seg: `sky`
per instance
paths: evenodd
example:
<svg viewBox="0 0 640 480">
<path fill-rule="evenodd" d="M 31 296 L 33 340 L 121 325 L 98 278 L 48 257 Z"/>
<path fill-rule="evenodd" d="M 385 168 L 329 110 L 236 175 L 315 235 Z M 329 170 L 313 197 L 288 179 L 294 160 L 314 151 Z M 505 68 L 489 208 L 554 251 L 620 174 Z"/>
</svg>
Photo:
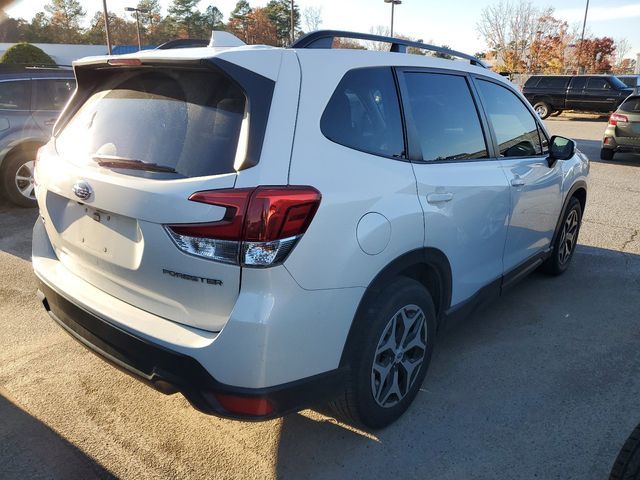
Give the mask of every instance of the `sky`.
<svg viewBox="0 0 640 480">
<path fill-rule="evenodd" d="M 395 31 L 428 42 L 443 45 L 471 54 L 485 50 L 486 46 L 479 37 L 475 27 L 483 6 L 495 3 L 499 0 L 458 0 L 447 2 L 439 0 L 404 0 L 395 9 Z M 391 6 L 382 0 L 295 0 L 302 9 L 312 6 L 322 8 L 322 28 L 369 32 L 371 28 L 380 25 L 389 26 Z M 617 40 L 626 38 L 633 47 L 627 56 L 633 58 L 640 52 L 640 0 L 591 0 L 587 22 L 587 31 L 596 36 L 610 36 Z M 533 5 L 540 8 L 554 7 L 556 17 L 567 20 L 571 25 L 582 23 L 586 0 L 532 0 Z M 10 16 L 30 19 L 46 1 L 17 0 L 5 9 Z M 199 5 L 202 10 L 212 3 L 219 8 L 227 18 L 237 0 L 201 0 Z M 123 16 L 125 6 L 134 6 L 138 0 L 107 0 L 108 9 Z M 101 0 L 80 0 L 90 19 L 102 6 Z M 263 6 L 268 0 L 250 0 L 251 7 Z M 165 12 L 170 0 L 160 0 Z"/>
</svg>

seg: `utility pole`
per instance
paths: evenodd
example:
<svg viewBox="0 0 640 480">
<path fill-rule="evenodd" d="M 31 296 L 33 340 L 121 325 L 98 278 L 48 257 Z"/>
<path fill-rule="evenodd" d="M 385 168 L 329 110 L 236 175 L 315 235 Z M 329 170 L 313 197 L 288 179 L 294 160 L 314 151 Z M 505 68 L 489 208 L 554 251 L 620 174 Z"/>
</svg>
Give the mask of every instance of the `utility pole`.
<svg viewBox="0 0 640 480">
<path fill-rule="evenodd" d="M 112 49 L 110 35 L 109 25 L 108 12 L 107 7 L 106 0 L 103 0 L 103 8 L 104 18 L 106 37 L 106 41 L 109 55 L 112 55 Z"/>
<path fill-rule="evenodd" d="M 583 50 L 583 44 L 587 18 L 589 6 L 589 0 L 587 0 L 586 5 L 581 36 L 579 51 L 579 58 L 581 58 Z M 577 73 L 584 73 L 584 66 L 580 65 L 579 66 L 579 72 Z"/>
</svg>

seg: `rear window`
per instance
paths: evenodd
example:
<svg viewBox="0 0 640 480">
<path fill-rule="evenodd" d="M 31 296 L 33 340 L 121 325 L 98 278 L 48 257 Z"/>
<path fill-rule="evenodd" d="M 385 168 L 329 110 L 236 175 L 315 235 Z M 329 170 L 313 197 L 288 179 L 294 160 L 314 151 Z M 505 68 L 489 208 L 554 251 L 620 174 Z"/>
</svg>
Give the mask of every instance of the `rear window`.
<svg viewBox="0 0 640 480">
<path fill-rule="evenodd" d="M 633 96 L 635 97 L 630 97 L 622 103 L 620 107 L 619 106 L 619 111 L 629 113 L 640 113 L 640 96 Z"/>
<path fill-rule="evenodd" d="M 242 123 L 245 113 L 246 99 L 239 86 L 222 74 L 209 71 L 171 70 L 133 70 L 111 73 L 91 95 L 70 120 L 56 140 L 57 153 L 76 162 L 105 164 L 128 174 L 145 174 L 162 178 L 190 177 L 205 176 L 232 172 Z"/>
<path fill-rule="evenodd" d="M 530 88 L 535 87 L 539 80 L 539 77 L 533 76 L 532 76 L 525 82 L 524 87 L 526 87 Z"/>
<path fill-rule="evenodd" d="M 401 157 L 404 152 L 403 130 L 397 93 L 391 69 L 384 67 L 352 70 L 345 75 L 334 92 L 321 118 L 321 129 L 324 135 L 331 140 L 347 147 L 376 155 L 391 157 Z"/>
</svg>

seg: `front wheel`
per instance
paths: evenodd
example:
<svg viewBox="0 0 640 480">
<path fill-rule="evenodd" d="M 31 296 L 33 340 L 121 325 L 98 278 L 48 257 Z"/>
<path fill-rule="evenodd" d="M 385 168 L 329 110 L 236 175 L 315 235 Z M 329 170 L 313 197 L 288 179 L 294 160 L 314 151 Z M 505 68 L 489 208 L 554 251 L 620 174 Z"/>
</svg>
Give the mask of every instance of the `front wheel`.
<svg viewBox="0 0 640 480">
<path fill-rule="evenodd" d="M 363 305 L 363 315 L 359 316 L 354 327 L 358 329 L 347 348 L 350 366 L 350 372 L 344 392 L 330 404 L 333 410 L 348 421 L 370 428 L 383 428 L 396 420 L 405 412 L 416 396 L 427 372 L 435 340 L 436 326 L 436 315 L 433 300 L 425 288 L 418 282 L 409 278 L 401 277 L 391 283 L 367 305 Z"/>
<path fill-rule="evenodd" d="M 551 107 L 545 102 L 540 101 L 542 102 L 536 102 L 534 106 L 534 109 L 541 119 L 545 119 L 549 117 L 552 112 Z"/>
<path fill-rule="evenodd" d="M 554 275 L 559 275 L 566 271 L 574 254 L 577 243 L 579 231 L 581 226 L 582 212 L 581 204 L 576 197 L 571 197 L 555 240 L 550 257 L 543 263 L 542 268 L 545 272 Z"/>
</svg>

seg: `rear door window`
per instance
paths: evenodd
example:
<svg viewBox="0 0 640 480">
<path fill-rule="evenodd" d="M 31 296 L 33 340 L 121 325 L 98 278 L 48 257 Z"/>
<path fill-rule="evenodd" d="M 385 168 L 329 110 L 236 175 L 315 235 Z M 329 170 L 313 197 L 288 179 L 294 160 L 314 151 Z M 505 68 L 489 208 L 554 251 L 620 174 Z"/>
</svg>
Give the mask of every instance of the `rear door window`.
<svg viewBox="0 0 640 480">
<path fill-rule="evenodd" d="M 477 110 L 465 76 L 444 74 L 408 72 L 404 75 L 408 96 L 406 101 L 409 106 L 422 152 L 422 158 L 426 161 L 479 159 L 489 157 L 484 136 Z"/>
<path fill-rule="evenodd" d="M 569 79 L 568 77 L 541 77 L 541 78 L 537 86 L 539 88 L 559 89 L 563 89 L 567 87 Z"/>
<path fill-rule="evenodd" d="M 0 110 L 30 110 L 31 94 L 31 88 L 30 81 L 26 80 L 20 80 L 16 81 L 8 81 L 0 82 Z"/>
<path fill-rule="evenodd" d="M 33 81 L 35 94 L 33 110 L 54 111 L 60 111 L 65 105 L 75 88 L 75 80 L 71 79 L 43 79 Z"/>
<path fill-rule="evenodd" d="M 345 75 L 334 92 L 321 118 L 321 131 L 326 137 L 334 142 L 356 150 L 387 157 L 402 157 L 404 153 L 404 138 L 398 97 L 391 67 L 352 70 Z"/>
<path fill-rule="evenodd" d="M 477 84 L 482 96 L 484 107 L 495 134 L 501 157 L 517 157 L 541 155 L 543 150 L 538 129 L 538 125 L 533 115 L 516 94 L 512 92 L 507 88 L 485 80 L 479 80 Z"/>
<path fill-rule="evenodd" d="M 132 169 L 121 169 L 122 173 L 132 174 L 136 170 L 174 173 L 183 177 L 198 177 L 232 172 L 246 105 L 245 95 L 238 85 L 227 77 L 217 72 L 171 69 L 135 70 L 111 72 L 69 121 L 57 138 L 56 145 L 59 154 L 77 162 L 96 163 L 109 166 L 128 164 Z"/>
<path fill-rule="evenodd" d="M 573 78 L 570 85 L 570 89 L 573 90 L 581 90 L 585 88 L 586 82 L 586 77 L 573 77 Z"/>
</svg>

